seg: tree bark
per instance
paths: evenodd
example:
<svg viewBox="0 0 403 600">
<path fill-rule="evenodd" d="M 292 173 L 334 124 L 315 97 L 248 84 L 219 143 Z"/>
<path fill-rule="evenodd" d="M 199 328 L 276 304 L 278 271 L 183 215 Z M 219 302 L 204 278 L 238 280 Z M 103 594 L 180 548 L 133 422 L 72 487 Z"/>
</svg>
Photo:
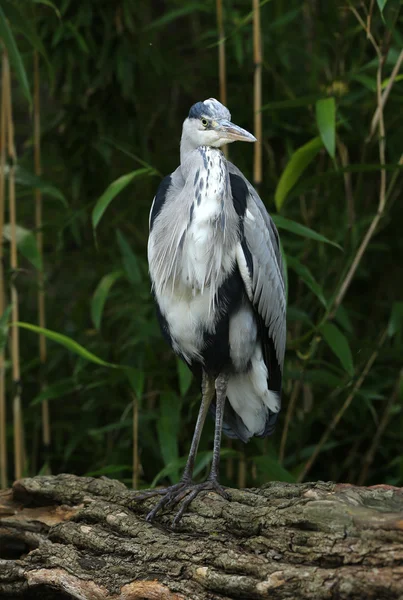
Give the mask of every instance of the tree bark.
<svg viewBox="0 0 403 600">
<path fill-rule="evenodd" d="M 176 530 L 171 530 L 172 512 L 165 512 L 154 525 L 145 522 L 145 515 L 156 499 L 136 502 L 136 494 L 115 480 L 59 475 L 23 479 L 14 483 L 13 489 L 0 493 L 0 598 L 107 600 L 160 600 L 269 599 L 313 600 L 330 599 L 403 600 L 403 490 L 386 485 L 367 488 L 322 482 L 302 484 L 270 483 L 260 489 L 230 490 L 231 502 L 211 493 L 202 494 L 192 503 Z"/>
</svg>

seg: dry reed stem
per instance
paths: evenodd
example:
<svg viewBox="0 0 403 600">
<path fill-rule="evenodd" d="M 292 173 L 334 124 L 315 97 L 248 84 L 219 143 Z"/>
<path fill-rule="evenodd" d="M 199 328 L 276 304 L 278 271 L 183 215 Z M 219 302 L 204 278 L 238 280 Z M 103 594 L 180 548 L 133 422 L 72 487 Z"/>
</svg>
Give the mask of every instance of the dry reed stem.
<svg viewBox="0 0 403 600">
<path fill-rule="evenodd" d="M 5 51 L 3 51 L 2 58 L 2 75 L 0 121 L 0 315 L 4 313 L 5 306 L 4 297 L 3 237 L 5 194 L 6 137 L 6 82 Z M 7 487 L 7 451 L 6 428 L 6 411 L 5 388 L 5 378 L 4 349 L 0 353 L 0 487 L 3 489 Z"/>
<path fill-rule="evenodd" d="M 38 295 L 37 293 L 38 311 L 38 325 L 42 328 L 46 327 L 45 295 L 44 284 L 43 257 L 42 207 L 42 195 L 40 189 L 35 189 L 35 215 L 36 237 L 37 245 L 42 264 L 42 269 L 37 271 Z M 38 54 L 35 51 L 34 56 L 34 158 L 35 174 L 40 176 L 42 171 L 41 166 L 40 125 L 40 87 Z M 49 450 L 51 437 L 49 413 L 49 405 L 47 400 L 42 402 L 42 440 L 46 450 Z M 41 377 L 43 377 L 47 356 L 46 338 L 43 334 L 39 334 L 39 354 L 42 371 Z M 42 388 L 46 386 L 46 382 L 42 379 L 41 384 Z"/>
<path fill-rule="evenodd" d="M 381 101 L 377 107 L 372 120 L 370 129 L 370 133 L 367 142 L 371 139 L 378 125 L 381 113 L 380 107 L 381 105 L 382 111 L 386 103 L 396 78 L 398 74 L 403 61 L 403 50 L 402 50 L 393 69 L 387 85 L 384 91 L 383 90 Z"/>
<path fill-rule="evenodd" d="M 262 103 L 262 50 L 261 37 L 260 14 L 260 7 L 259 0 L 253 0 L 253 36 L 254 58 L 254 134 L 257 139 L 254 145 L 254 185 L 258 187 L 262 181 L 262 113 L 261 109 Z"/>
<path fill-rule="evenodd" d="M 385 153 L 385 131 L 382 98 L 382 71 L 384 60 L 380 49 L 371 33 L 366 27 L 365 23 L 355 8 L 350 5 L 351 10 L 367 34 L 367 36 L 374 48 L 378 58 L 377 81 L 377 104 L 379 111 L 378 128 L 379 126 L 379 152 L 381 168 L 380 179 L 379 199 L 377 212 L 372 221 L 360 245 L 348 272 L 337 294 L 333 304 L 332 309 L 329 314 L 329 318 L 332 318 L 343 300 L 346 293 L 353 279 L 354 275 L 383 215 L 386 202 L 386 170 L 382 167 L 386 164 Z M 331 433 L 335 428 L 345 412 L 350 405 L 356 393 L 360 388 L 378 354 L 381 346 L 386 339 L 387 331 L 385 330 L 381 337 L 377 350 L 371 356 L 363 372 L 342 407 L 328 427 L 317 445 L 313 454 L 304 467 L 297 480 L 302 481 L 310 470 Z"/>
<path fill-rule="evenodd" d="M 136 397 L 133 393 L 133 464 L 132 487 L 134 490 L 138 489 L 139 462 L 139 457 L 138 434 L 138 402 Z"/>
<path fill-rule="evenodd" d="M 304 468 L 298 477 L 297 482 L 302 482 L 311 469 L 323 447 L 327 441 L 330 435 L 334 430 L 344 414 L 349 407 L 356 394 L 361 387 L 379 353 L 380 349 L 385 341 L 387 336 L 387 330 L 386 328 L 380 337 L 376 350 L 372 354 L 366 364 L 360 376 L 356 382 L 351 392 L 338 412 L 335 416 L 322 436 L 312 455 L 305 465 Z"/>
<path fill-rule="evenodd" d="M 368 38 L 374 47 L 378 57 L 377 82 L 377 103 L 379 111 L 378 125 L 379 129 L 379 152 L 381 169 L 380 176 L 380 184 L 378 208 L 376 213 L 359 247 L 348 272 L 334 300 L 332 310 L 329 315 L 331 319 L 342 302 L 347 291 L 355 275 L 357 269 L 383 215 L 386 202 L 386 170 L 382 168 L 385 164 L 385 133 L 382 98 L 382 71 L 384 60 L 379 48 L 374 39 L 371 32 L 367 31 Z M 350 8 L 364 29 L 366 29 L 365 24 L 357 11 L 352 7 Z M 391 76 L 390 83 L 394 81 Z"/>
<path fill-rule="evenodd" d="M 9 64 L 7 54 L 5 63 L 6 79 L 6 100 L 7 122 L 7 143 L 8 155 L 10 160 L 9 175 L 9 211 L 11 231 L 10 257 L 11 277 L 11 288 L 12 322 L 18 322 L 19 318 L 18 293 L 15 284 L 15 278 L 18 267 L 16 228 L 15 172 L 16 156 L 14 141 L 14 128 L 12 110 L 11 78 Z M 11 351 L 13 384 L 14 388 L 13 405 L 14 439 L 14 475 L 15 479 L 21 478 L 23 473 L 24 454 L 23 449 L 23 437 L 22 414 L 20 391 L 19 334 L 19 330 L 17 326 L 13 326 L 11 332 Z"/>
<path fill-rule="evenodd" d="M 378 448 L 381 437 L 384 432 L 391 417 L 391 407 L 397 402 L 400 388 L 403 381 L 403 368 L 399 374 L 398 378 L 393 391 L 384 409 L 383 414 L 375 433 L 371 444 L 364 458 L 363 467 L 357 482 L 358 486 L 364 485 L 367 478 L 369 469 L 374 459 L 377 448 Z"/>
<path fill-rule="evenodd" d="M 216 0 L 217 27 L 218 29 L 218 51 L 219 73 L 220 102 L 226 106 L 227 102 L 226 75 L 226 55 L 225 38 L 223 20 L 223 11 L 222 0 Z M 228 157 L 228 147 L 224 145 L 223 151 L 225 156 Z"/>
</svg>

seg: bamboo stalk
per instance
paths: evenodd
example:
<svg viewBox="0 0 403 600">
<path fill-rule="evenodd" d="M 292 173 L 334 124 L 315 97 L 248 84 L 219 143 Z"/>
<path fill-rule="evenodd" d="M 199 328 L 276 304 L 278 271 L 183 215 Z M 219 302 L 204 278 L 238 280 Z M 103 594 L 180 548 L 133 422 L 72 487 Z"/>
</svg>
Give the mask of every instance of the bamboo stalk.
<svg viewBox="0 0 403 600">
<path fill-rule="evenodd" d="M 260 7 L 259 0 L 253 0 L 253 36 L 254 58 L 254 134 L 257 139 L 254 145 L 254 184 L 258 189 L 262 181 L 262 114 L 261 110 L 262 102 L 262 50 L 261 37 L 260 14 Z"/>
<path fill-rule="evenodd" d="M 134 490 L 138 489 L 139 461 L 138 440 L 138 402 L 136 397 L 133 393 L 133 464 L 132 487 Z"/>
<path fill-rule="evenodd" d="M 5 306 L 4 297 L 4 279 L 3 256 L 3 236 L 4 216 L 5 194 L 6 132 L 6 65 L 5 67 L 6 54 L 3 50 L 2 61 L 1 111 L 0 114 L 0 315 L 4 313 Z M 3 489 L 7 487 L 7 451 L 6 428 L 6 416 L 5 383 L 4 350 L 0 352 L 0 487 Z"/>
<path fill-rule="evenodd" d="M 386 56 L 382 55 L 381 50 L 377 43 L 356 9 L 353 7 L 349 7 L 366 33 L 377 54 L 378 59 L 377 80 L 377 107 L 372 122 L 370 135 L 368 139 L 372 136 L 372 128 L 377 126 L 379 134 L 379 155 L 381 168 L 380 175 L 380 181 L 379 196 L 377 212 L 372 221 L 359 247 L 352 263 L 342 283 L 333 303 L 332 309 L 329 313 L 329 318 L 333 317 L 345 296 L 355 275 L 356 271 L 383 216 L 387 200 L 386 191 L 387 180 L 385 167 L 386 161 L 385 155 L 386 143 L 386 136 L 383 110 L 389 94 L 403 60 L 403 51 L 401 52 L 384 93 L 382 95 L 382 70 Z"/>
<path fill-rule="evenodd" d="M 16 156 L 14 141 L 14 128 L 12 110 L 12 103 L 11 82 L 9 64 L 7 54 L 5 61 L 6 81 L 6 87 L 7 133 L 7 149 L 10 162 L 9 173 L 9 206 L 11 233 L 10 256 L 10 265 L 12 274 L 10 288 L 11 288 L 12 322 L 18 322 L 19 318 L 18 295 L 17 289 L 15 285 L 15 278 L 18 267 L 16 228 L 15 172 Z M 20 371 L 19 352 L 19 330 L 17 326 L 13 326 L 11 332 L 11 351 L 13 384 L 14 388 L 13 393 L 14 451 L 14 476 L 16 480 L 22 477 L 24 460 L 23 451 L 23 433 L 22 420 Z"/>
<path fill-rule="evenodd" d="M 403 51 L 402 49 L 392 71 L 388 84 L 383 92 L 379 101 L 371 123 L 370 132 L 367 142 L 371 139 L 375 132 L 378 126 L 381 115 L 381 112 L 384 108 L 389 96 L 390 92 L 398 74 L 400 69 L 403 62 Z"/>
<path fill-rule="evenodd" d="M 218 29 L 218 51 L 219 73 L 220 102 L 225 105 L 227 104 L 226 75 L 226 55 L 225 38 L 223 22 L 223 11 L 222 0 L 216 0 L 217 25 Z M 227 158 L 228 153 L 228 147 L 224 145 L 223 152 Z"/>
<path fill-rule="evenodd" d="M 41 328 L 46 328 L 45 294 L 44 283 L 43 258 L 42 206 L 42 195 L 40 189 L 35 189 L 35 215 L 36 237 L 38 251 L 41 258 L 42 269 L 37 271 L 38 295 L 37 293 L 38 311 L 38 323 Z M 41 164 L 40 125 L 40 89 L 39 66 L 38 54 L 35 51 L 34 56 L 34 153 L 35 175 L 41 176 Z M 42 404 L 42 439 L 45 451 L 47 466 L 49 470 L 49 455 L 51 436 L 50 426 L 49 407 L 48 401 L 46 399 Z M 44 369 L 47 359 L 47 352 L 46 339 L 43 334 L 39 334 L 39 353 L 42 373 L 41 376 L 41 384 L 42 388 L 46 387 L 46 382 L 44 378 Z"/>
</svg>

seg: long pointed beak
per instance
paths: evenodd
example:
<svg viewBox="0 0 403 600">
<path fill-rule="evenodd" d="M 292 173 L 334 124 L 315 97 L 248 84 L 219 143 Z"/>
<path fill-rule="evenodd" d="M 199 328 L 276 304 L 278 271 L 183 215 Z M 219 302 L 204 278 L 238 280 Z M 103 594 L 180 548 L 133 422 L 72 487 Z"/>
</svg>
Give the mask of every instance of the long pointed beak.
<svg viewBox="0 0 403 600">
<path fill-rule="evenodd" d="M 253 142 L 257 141 L 255 137 L 250 133 L 246 130 L 225 119 L 221 119 L 217 121 L 215 129 L 223 134 L 223 138 L 227 139 L 229 142 L 236 141 L 240 141 Z"/>
</svg>

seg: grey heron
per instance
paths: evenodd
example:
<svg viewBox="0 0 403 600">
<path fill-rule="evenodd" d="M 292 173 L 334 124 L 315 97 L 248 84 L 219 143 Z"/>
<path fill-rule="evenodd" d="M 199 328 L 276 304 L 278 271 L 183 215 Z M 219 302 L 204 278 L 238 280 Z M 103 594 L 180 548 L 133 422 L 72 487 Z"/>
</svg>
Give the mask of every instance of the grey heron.
<svg viewBox="0 0 403 600">
<path fill-rule="evenodd" d="M 218 480 L 221 434 L 247 442 L 253 436 L 263 437 L 273 433 L 279 411 L 286 331 L 286 299 L 278 232 L 256 191 L 237 167 L 228 162 L 220 149 L 223 145 L 237 140 L 251 142 L 257 141 L 252 134 L 232 123 L 229 109 L 213 98 L 194 104 L 184 122 L 180 147 L 180 166 L 161 182 L 151 207 L 148 252 L 149 269 L 158 317 L 163 334 L 176 354 L 181 357 L 201 382 L 202 399 L 188 458 L 180 483 L 144 494 L 142 498 L 161 493 L 162 497 L 146 518 L 151 521 L 162 508 L 173 506 L 183 501 L 173 523 L 177 523 L 192 500 L 203 490 L 213 490 L 225 498 L 229 496 Z M 216 417 L 211 473 L 205 482 L 196 484 L 191 480 L 199 441 L 206 416 L 209 411 Z"/>
</svg>

